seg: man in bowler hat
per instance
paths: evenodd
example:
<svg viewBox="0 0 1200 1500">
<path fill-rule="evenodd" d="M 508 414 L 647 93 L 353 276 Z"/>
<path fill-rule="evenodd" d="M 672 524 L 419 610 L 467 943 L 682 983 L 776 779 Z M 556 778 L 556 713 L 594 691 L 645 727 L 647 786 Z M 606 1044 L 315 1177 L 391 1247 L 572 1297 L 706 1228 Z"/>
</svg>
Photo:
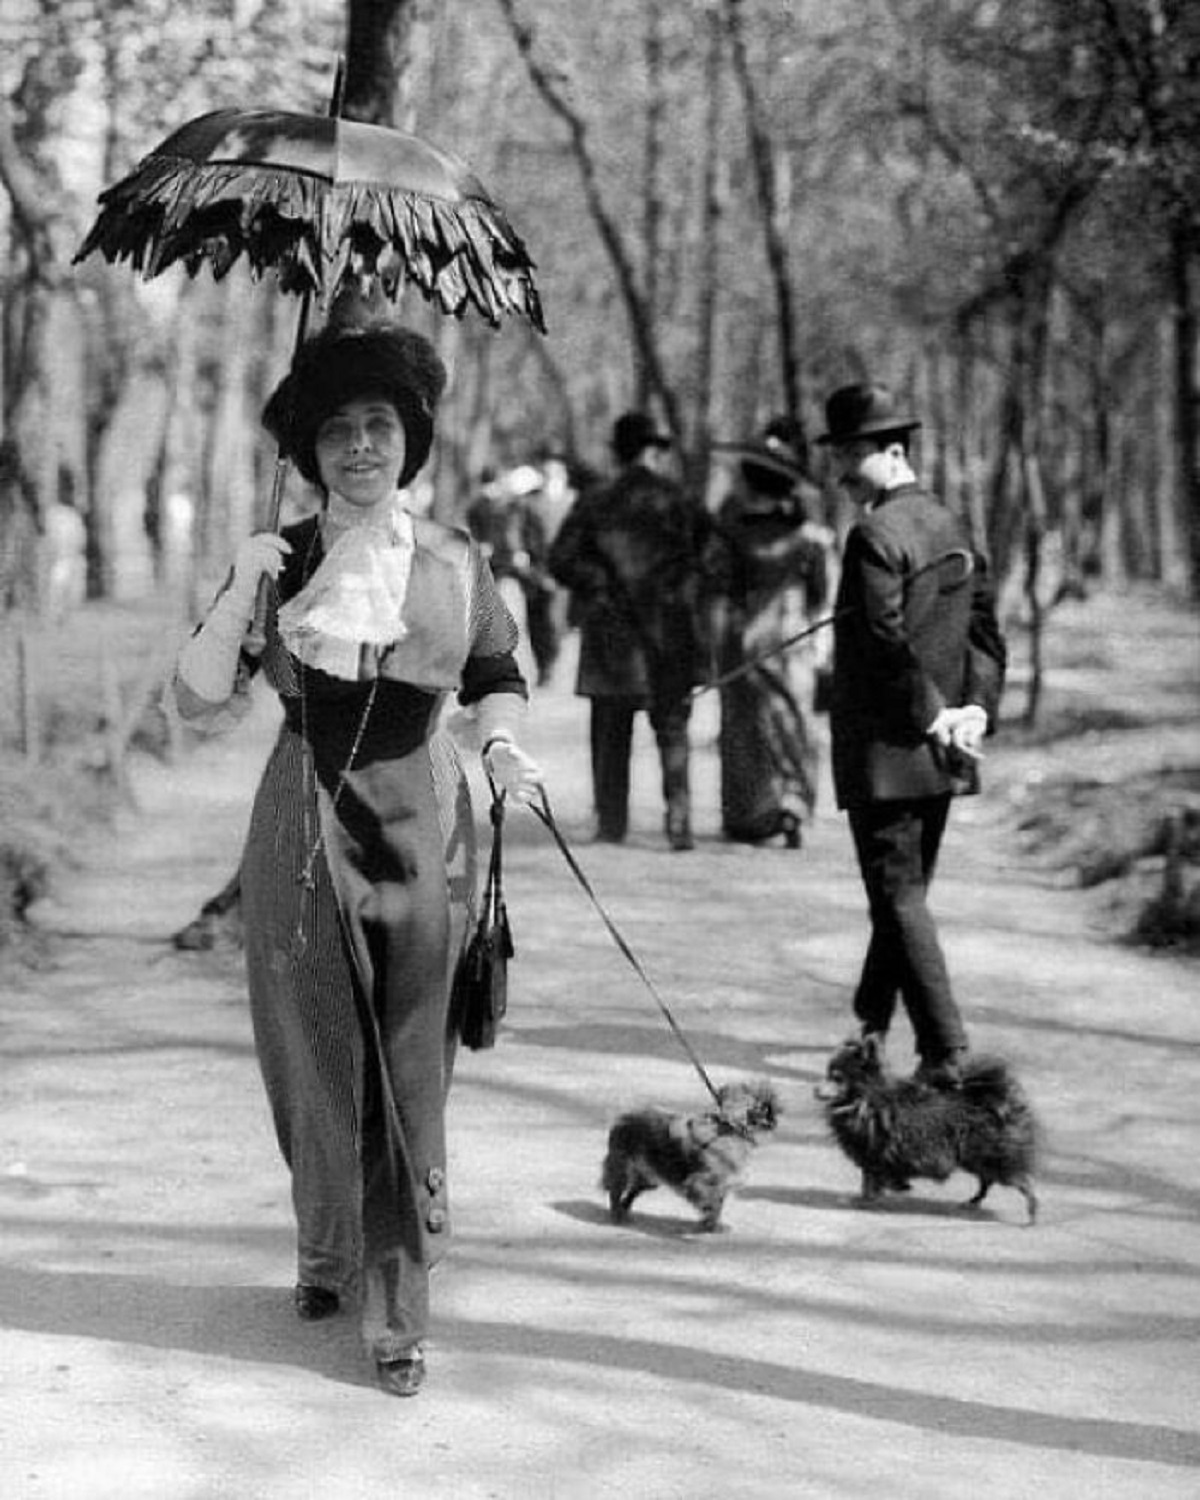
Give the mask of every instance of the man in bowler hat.
<svg viewBox="0 0 1200 1500">
<path fill-rule="evenodd" d="M 899 410 L 886 386 L 857 383 L 835 391 L 826 403 L 827 432 L 817 440 L 831 449 L 836 478 L 862 511 L 847 537 L 836 607 L 835 649 L 830 710 L 833 776 L 838 805 L 846 810 L 869 906 L 871 934 L 853 1006 L 865 1034 L 886 1035 L 899 997 L 913 1027 L 919 1076 L 939 1088 L 958 1085 L 968 1042 L 927 898 L 953 795 L 977 791 L 981 740 L 994 727 L 1007 659 L 984 559 L 972 550 L 964 525 L 919 484 L 910 461 L 910 437 L 921 424 Z"/>
<path fill-rule="evenodd" d="M 567 515 L 550 550 L 549 567 L 559 582 L 572 591 L 572 609 L 581 631 L 576 693 L 591 700 L 590 745 L 598 839 L 619 844 L 627 834 L 632 735 L 636 712 L 646 710 L 653 728 L 661 761 L 666 833 L 672 850 L 693 848 L 690 812 L 688 731 L 692 687 L 702 679 L 704 664 L 697 605 L 701 552 L 708 525 L 706 514 L 665 471 L 671 441 L 644 412 L 622 414 L 613 427 L 612 448 L 619 469 L 613 481 L 585 492 Z"/>
</svg>

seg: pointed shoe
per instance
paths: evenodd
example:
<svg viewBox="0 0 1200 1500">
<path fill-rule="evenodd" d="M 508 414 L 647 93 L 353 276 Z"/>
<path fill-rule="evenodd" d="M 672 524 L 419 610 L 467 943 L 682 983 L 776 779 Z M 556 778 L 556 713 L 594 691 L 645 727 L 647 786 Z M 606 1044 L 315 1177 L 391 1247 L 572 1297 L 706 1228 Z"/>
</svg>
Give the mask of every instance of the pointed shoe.
<svg viewBox="0 0 1200 1500">
<path fill-rule="evenodd" d="M 418 1393 L 425 1381 L 426 1369 L 423 1351 L 418 1347 L 410 1354 L 400 1359 L 376 1362 L 379 1386 L 385 1393 L 400 1397 L 411 1397 Z"/>
</svg>

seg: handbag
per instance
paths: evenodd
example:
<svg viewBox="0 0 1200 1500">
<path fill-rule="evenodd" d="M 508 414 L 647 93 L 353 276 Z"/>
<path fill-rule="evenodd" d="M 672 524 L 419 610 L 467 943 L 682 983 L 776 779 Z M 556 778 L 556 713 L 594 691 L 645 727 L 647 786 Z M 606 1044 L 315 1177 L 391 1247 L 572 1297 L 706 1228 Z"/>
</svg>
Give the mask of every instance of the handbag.
<svg viewBox="0 0 1200 1500">
<path fill-rule="evenodd" d="M 459 961 L 453 986 L 452 1005 L 463 1044 L 472 1051 L 494 1047 L 499 1024 L 507 1011 L 507 964 L 515 951 L 503 893 L 502 874 L 503 823 L 505 810 L 504 796 L 493 787 L 490 814 L 493 831 L 491 852 L 480 917 Z"/>
</svg>

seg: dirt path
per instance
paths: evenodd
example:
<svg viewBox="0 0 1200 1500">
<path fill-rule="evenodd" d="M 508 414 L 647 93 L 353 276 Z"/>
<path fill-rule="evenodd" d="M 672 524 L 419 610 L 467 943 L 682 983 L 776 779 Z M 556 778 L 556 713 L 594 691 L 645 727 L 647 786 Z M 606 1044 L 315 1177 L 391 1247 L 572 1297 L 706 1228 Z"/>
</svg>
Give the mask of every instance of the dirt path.
<svg viewBox="0 0 1200 1500">
<path fill-rule="evenodd" d="M 1195 1172 L 1200 1114 L 1198 968 L 1100 942 L 1089 903 L 1019 859 L 998 794 L 957 811 L 937 906 L 977 1047 L 1004 1051 L 1021 1069 L 1047 1126 L 1042 1223 L 1024 1230 L 1017 1196 L 998 1190 L 980 1215 L 957 1213 L 968 1180 L 920 1188 L 876 1214 L 853 1208 L 854 1174 L 827 1142 L 811 1091 L 830 1046 L 842 1035 L 864 931 L 860 894 L 841 820 L 827 812 L 803 854 L 729 847 L 717 839 L 712 708 L 697 719 L 700 849 L 688 857 L 663 851 L 650 740 L 639 738 L 634 842 L 624 850 L 588 846 L 583 712 L 563 686 L 544 696 L 531 739 L 548 766 L 559 818 L 609 907 L 718 1078 L 768 1071 L 788 1111 L 719 1236 L 696 1236 L 681 1203 L 657 1194 L 624 1230 L 609 1226 L 595 1185 L 606 1123 L 618 1107 L 648 1099 L 682 1107 L 701 1103 L 694 1074 L 537 823 L 514 819 L 510 903 L 518 939 L 510 1026 L 495 1053 L 463 1057 L 450 1110 L 455 1248 L 436 1278 L 430 1385 L 417 1402 L 392 1402 L 375 1392 L 348 1319 L 308 1328 L 292 1317 L 289 1199 L 258 1084 L 236 955 L 176 955 L 164 939 L 227 874 L 270 729 L 269 713 L 174 769 L 139 767 L 140 811 L 95 849 L 40 917 L 61 933 L 53 965 L 12 980 L 4 1001 L 5 1088 L 0 1103 L 0 1446 L 5 1500 L 290 1500 L 302 1497 L 914 1497 L 1193 1497 L 1200 1491 L 1200 1196 Z"/>
</svg>

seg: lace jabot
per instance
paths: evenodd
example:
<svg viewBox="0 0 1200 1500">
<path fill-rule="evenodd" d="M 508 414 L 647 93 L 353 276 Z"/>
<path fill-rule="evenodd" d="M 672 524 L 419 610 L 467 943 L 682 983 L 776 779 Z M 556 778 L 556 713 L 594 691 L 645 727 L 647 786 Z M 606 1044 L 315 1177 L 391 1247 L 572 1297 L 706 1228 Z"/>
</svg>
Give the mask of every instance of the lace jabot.
<svg viewBox="0 0 1200 1500">
<path fill-rule="evenodd" d="M 394 495 L 367 509 L 354 506 L 332 494 L 321 525 L 326 555 L 305 587 L 279 610 L 278 629 L 285 646 L 303 662 L 340 678 L 357 680 L 362 646 L 383 647 L 403 639 L 407 634 L 403 613 L 415 545 L 412 518 Z"/>
</svg>

